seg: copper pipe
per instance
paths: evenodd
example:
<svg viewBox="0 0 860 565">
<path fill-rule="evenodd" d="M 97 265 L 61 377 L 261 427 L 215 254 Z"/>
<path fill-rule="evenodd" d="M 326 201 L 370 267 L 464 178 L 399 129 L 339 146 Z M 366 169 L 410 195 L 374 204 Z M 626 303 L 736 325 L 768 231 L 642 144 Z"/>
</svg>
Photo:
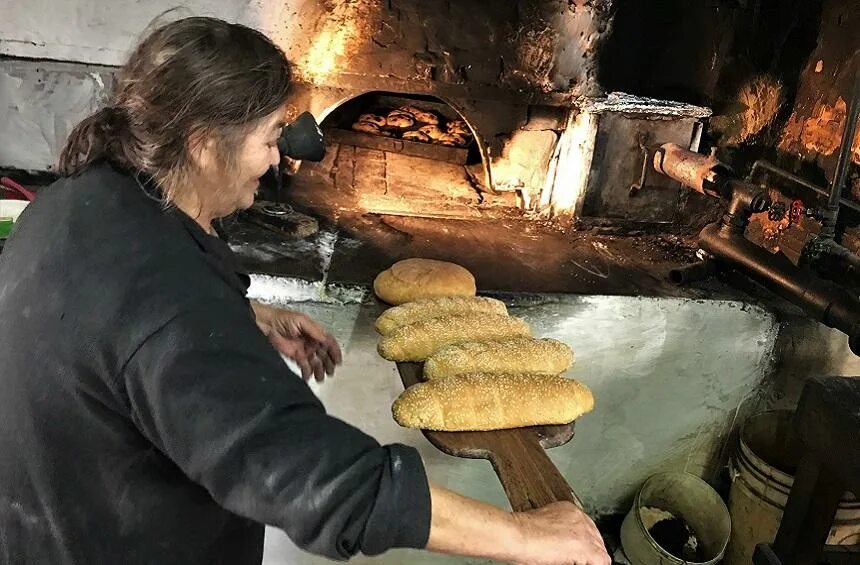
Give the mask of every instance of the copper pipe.
<svg viewBox="0 0 860 565">
<path fill-rule="evenodd" d="M 816 276 L 813 272 L 796 268 L 785 256 L 772 254 L 745 238 L 744 233 L 752 214 L 770 208 L 771 202 L 767 192 L 751 184 L 729 179 L 729 169 L 719 164 L 713 157 L 708 158 L 672 144 L 662 145 L 654 159 L 654 168 L 700 193 L 729 200 L 726 211 L 721 220 L 704 227 L 699 236 L 699 244 L 704 251 L 728 266 L 742 271 L 777 294 L 802 308 L 810 317 L 849 335 L 849 346 L 856 355 L 860 355 L 860 300 L 843 288 Z M 687 273 L 675 273 L 677 279 Z"/>
<path fill-rule="evenodd" d="M 823 245 L 824 254 L 822 256 L 826 258 L 833 258 L 839 264 L 835 266 L 826 261 L 827 264 L 820 269 L 829 280 L 840 280 L 854 286 L 860 285 L 860 257 L 836 242 L 831 237 L 820 237 L 815 239 L 815 245 Z M 753 165 L 747 179 L 751 181 L 759 169 L 771 172 L 794 183 L 812 190 L 820 195 L 829 196 L 829 191 L 785 170 L 765 160 L 757 160 Z M 860 204 L 843 197 L 839 199 L 840 206 L 847 207 L 856 211 L 860 211 Z M 817 263 L 822 263 L 821 259 Z M 813 267 L 818 268 L 817 264 Z"/>
<path fill-rule="evenodd" d="M 716 262 L 712 259 L 703 259 L 695 263 L 687 264 L 671 270 L 668 275 L 668 279 L 672 284 L 681 285 L 708 278 L 716 274 L 718 270 Z"/>
<path fill-rule="evenodd" d="M 830 191 L 784 169 L 779 167 L 768 161 L 760 159 L 754 162 L 747 179 L 750 183 L 754 178 L 756 172 L 760 169 L 773 173 L 780 177 L 787 179 L 798 185 L 809 189 L 820 195 L 829 197 Z M 860 212 L 860 204 L 843 197 L 839 201 L 840 205 L 850 208 L 856 211 Z"/>
<path fill-rule="evenodd" d="M 718 198 L 727 198 L 731 196 L 725 186 L 731 173 L 729 167 L 719 161 L 713 156 L 705 156 L 682 147 L 673 143 L 666 143 L 655 150 L 653 158 L 653 165 L 656 170 L 676 180 L 685 186 L 703 194 Z"/>
<path fill-rule="evenodd" d="M 855 355 L 860 355 L 860 301 L 842 288 L 815 276 L 811 272 L 798 269 L 784 256 L 772 254 L 749 241 L 732 229 L 714 222 L 703 229 L 699 237 L 700 244 L 705 251 L 739 269 L 779 295 L 802 308 L 809 316 L 848 335 L 850 348 Z"/>
</svg>

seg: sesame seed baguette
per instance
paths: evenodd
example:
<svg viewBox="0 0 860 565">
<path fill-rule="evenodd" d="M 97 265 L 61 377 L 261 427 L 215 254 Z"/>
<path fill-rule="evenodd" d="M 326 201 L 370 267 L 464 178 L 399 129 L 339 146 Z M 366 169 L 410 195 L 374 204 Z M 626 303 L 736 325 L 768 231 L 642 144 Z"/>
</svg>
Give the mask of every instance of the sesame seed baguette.
<svg viewBox="0 0 860 565">
<path fill-rule="evenodd" d="M 481 314 L 473 313 L 460 316 L 449 315 L 420 321 L 397 329 L 391 335 L 382 337 L 378 345 L 378 352 L 384 358 L 391 361 L 423 361 L 443 346 L 470 341 L 491 340 L 530 335 L 530 328 L 523 319 L 495 314 Z"/>
<path fill-rule="evenodd" d="M 416 301 L 387 309 L 376 321 L 376 331 L 382 335 L 389 335 L 399 328 L 426 319 L 447 315 L 461 315 L 471 313 L 481 313 L 507 315 L 507 310 L 503 302 L 495 299 L 484 297 L 452 296 L 441 297 Z"/>
<path fill-rule="evenodd" d="M 535 339 L 527 337 L 518 337 L 501 340 L 481 342 L 469 342 L 447 346 L 436 351 L 426 361 L 424 367 L 424 377 L 429 380 L 449 377 L 466 373 L 528 373 L 559 374 L 570 368 L 574 361 L 573 351 L 565 343 L 552 339 Z"/>
<path fill-rule="evenodd" d="M 441 431 L 483 431 L 539 425 L 567 424 L 593 409 L 594 401 L 591 391 L 581 383 L 555 375 L 521 374 L 498 375 L 492 374 L 469 374 L 415 384 L 404 391 L 392 406 L 393 417 L 398 424 L 405 427 Z"/>
</svg>

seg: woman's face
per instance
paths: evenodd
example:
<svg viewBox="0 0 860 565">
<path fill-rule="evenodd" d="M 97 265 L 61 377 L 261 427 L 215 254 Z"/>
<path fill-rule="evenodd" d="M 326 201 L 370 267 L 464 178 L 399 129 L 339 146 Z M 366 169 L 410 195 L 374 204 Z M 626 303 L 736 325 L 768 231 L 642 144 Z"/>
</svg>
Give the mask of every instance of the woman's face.
<svg viewBox="0 0 860 565">
<path fill-rule="evenodd" d="M 260 178 L 274 165 L 278 165 L 280 161 L 277 142 L 284 124 L 285 106 L 259 122 L 245 138 L 238 151 L 233 170 L 225 170 L 224 162 L 215 157 L 216 152 L 208 150 L 207 155 L 201 162 L 202 176 L 197 192 L 204 215 L 214 218 L 227 216 L 238 210 L 252 207 Z"/>
<path fill-rule="evenodd" d="M 230 202 L 224 203 L 233 207 L 228 214 L 240 209 L 246 209 L 252 206 L 258 189 L 260 179 L 271 167 L 279 164 L 280 156 L 277 146 L 277 142 L 284 125 L 285 108 L 281 108 L 264 120 L 247 136 L 243 145 L 240 149 L 237 161 L 237 169 L 232 176 Z"/>
<path fill-rule="evenodd" d="M 255 195 L 259 187 L 260 178 L 273 166 L 278 166 L 281 157 L 278 150 L 277 142 L 285 123 L 286 108 L 282 107 L 259 124 L 246 139 L 237 160 L 238 168 L 236 179 L 237 189 L 235 201 L 235 209 L 247 209 L 253 204 Z"/>
</svg>

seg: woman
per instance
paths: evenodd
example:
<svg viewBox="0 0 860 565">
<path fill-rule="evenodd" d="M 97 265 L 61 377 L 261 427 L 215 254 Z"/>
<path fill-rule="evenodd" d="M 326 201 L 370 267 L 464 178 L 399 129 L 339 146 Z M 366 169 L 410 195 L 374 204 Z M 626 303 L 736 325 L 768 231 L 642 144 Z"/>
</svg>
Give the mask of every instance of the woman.
<svg viewBox="0 0 860 565">
<path fill-rule="evenodd" d="M 213 235 L 212 221 L 252 205 L 259 178 L 279 159 L 277 145 L 291 73 L 283 53 L 261 34 L 246 27 L 207 18 L 190 18 L 159 27 L 139 45 L 121 71 L 108 105 L 74 129 L 60 159 L 61 180 L 42 191 L 23 216 L 0 258 L 0 506 L 0 553 L 3 563 L 260 564 L 264 523 L 282 528 L 302 549 L 339 559 L 404 547 L 529 563 L 609 563 L 595 525 L 572 504 L 559 503 L 531 513 L 512 514 L 429 484 L 418 452 L 404 445 L 381 445 L 358 430 L 328 415 L 304 382 L 291 373 L 277 353 L 296 359 L 305 378 L 330 374 L 341 360 L 339 347 L 330 335 L 301 314 L 249 303 L 245 297 L 248 282 L 227 247 Z"/>
</svg>

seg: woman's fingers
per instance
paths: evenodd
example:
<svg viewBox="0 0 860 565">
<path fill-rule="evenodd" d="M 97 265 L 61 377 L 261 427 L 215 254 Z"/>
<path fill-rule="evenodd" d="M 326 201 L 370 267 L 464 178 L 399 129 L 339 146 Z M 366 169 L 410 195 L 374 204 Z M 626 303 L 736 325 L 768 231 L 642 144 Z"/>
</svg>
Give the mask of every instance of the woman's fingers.
<svg viewBox="0 0 860 565">
<path fill-rule="evenodd" d="M 335 365 L 340 365 L 342 362 L 342 352 L 335 338 L 318 324 L 306 316 L 302 315 L 296 319 L 297 326 L 303 337 L 308 338 L 320 346 L 325 352 L 325 356 Z M 334 370 L 326 368 L 326 373 L 331 374 Z"/>
<path fill-rule="evenodd" d="M 333 375 L 336 367 L 336 365 L 328 349 L 323 346 L 319 346 L 316 352 L 323 364 L 326 375 L 331 376 Z"/>
<path fill-rule="evenodd" d="M 304 380 L 308 380 L 313 374 L 313 369 L 307 354 L 302 347 L 297 347 L 295 352 L 292 358 L 300 368 L 302 374 L 301 375 Z"/>
<path fill-rule="evenodd" d="M 309 356 L 309 363 L 311 367 L 313 374 L 315 378 L 318 382 L 322 382 L 324 379 L 326 374 L 324 365 L 319 356 L 312 352 Z"/>
<path fill-rule="evenodd" d="M 268 328 L 267 335 L 275 348 L 283 355 L 294 360 L 301 370 L 302 378 L 307 380 L 313 376 L 318 381 L 324 380 L 325 376 L 333 374 L 337 365 L 342 362 L 342 353 L 339 346 L 334 338 L 306 316 L 300 314 L 291 318 L 295 323 L 292 329 L 282 325 Z"/>
<path fill-rule="evenodd" d="M 334 365 L 338 365 L 342 364 L 343 360 L 342 353 L 341 349 L 338 343 L 333 336 L 329 335 L 329 340 L 325 343 L 327 352 Z"/>
</svg>

